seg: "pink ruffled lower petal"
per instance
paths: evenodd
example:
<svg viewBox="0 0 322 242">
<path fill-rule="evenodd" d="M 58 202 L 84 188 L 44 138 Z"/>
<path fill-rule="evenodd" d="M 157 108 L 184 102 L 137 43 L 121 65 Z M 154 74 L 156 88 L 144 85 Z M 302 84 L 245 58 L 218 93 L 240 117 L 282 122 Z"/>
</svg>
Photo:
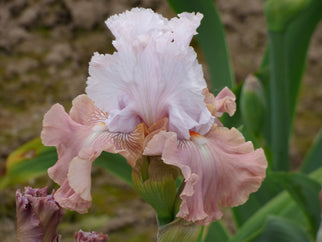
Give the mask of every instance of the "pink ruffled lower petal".
<svg viewBox="0 0 322 242">
<path fill-rule="evenodd" d="M 108 117 L 108 113 L 102 111 L 95 106 L 93 102 L 87 96 L 83 94 L 76 97 L 72 102 L 72 107 L 70 111 L 70 115 L 71 119 L 80 124 L 91 126 L 95 125 L 98 123 L 104 123 L 105 121 Z"/>
<path fill-rule="evenodd" d="M 59 189 L 57 191 L 54 196 L 55 199 L 60 206 L 67 209 L 76 211 L 79 213 L 87 213 L 89 208 L 91 207 L 91 201 L 85 200 L 81 198 L 80 194 L 76 193 L 75 190 L 72 189 L 69 184 L 69 181 L 66 179 Z"/>
<path fill-rule="evenodd" d="M 69 167 L 68 178 L 69 184 L 73 189 L 75 192 L 79 194 L 81 198 L 87 201 L 91 201 L 92 200 L 90 190 L 91 192 L 91 173 L 92 163 L 93 162 L 88 159 L 77 156 L 71 162 Z"/>
<path fill-rule="evenodd" d="M 177 216 L 199 224 L 206 224 L 219 219 L 223 215 L 218 207 L 233 206 L 237 206 L 243 204 L 248 198 L 249 194 L 256 191 L 260 186 L 265 176 L 267 164 L 263 149 L 254 150 L 253 146 L 251 142 L 246 142 L 240 132 L 235 129 L 230 129 L 214 126 L 205 136 L 203 136 L 191 131 L 191 140 L 177 140 L 176 133 L 163 131 L 154 136 L 148 144 L 144 152 L 145 155 L 158 155 L 162 154 L 162 158 L 165 163 L 176 166 L 180 168 L 185 179 L 185 186 L 180 196 L 182 200 L 181 206 Z"/>
<path fill-rule="evenodd" d="M 43 129 L 41 133 L 41 138 L 44 145 L 49 146 L 56 146 L 58 154 L 58 160 L 54 166 L 48 169 L 48 174 L 54 181 L 60 185 L 63 183 L 67 175 L 69 164 L 72 159 L 77 156 L 83 145 L 84 140 L 90 135 L 91 129 L 78 123 L 71 119 L 64 109 L 60 104 L 55 104 L 46 114 L 43 121 Z"/>
<path fill-rule="evenodd" d="M 61 105 L 57 104 L 52 107 L 44 117 L 43 126 L 41 137 L 44 144 L 50 146 L 56 146 L 59 158 L 56 164 L 52 167 L 48 169 L 48 173 L 51 178 L 61 186 L 55 195 L 57 200 L 62 207 L 78 211 L 82 213 L 86 212 L 90 206 L 91 202 L 91 197 L 90 193 L 91 185 L 91 172 L 92 162 L 104 151 L 115 153 L 119 153 L 125 157 L 130 165 L 134 166 L 137 158 L 143 151 L 145 128 L 143 124 L 139 124 L 130 134 L 109 132 L 104 122 L 108 114 L 98 109 L 94 104 L 92 100 L 85 95 L 81 95 L 74 99 L 72 108 L 69 116 Z"/>
</svg>

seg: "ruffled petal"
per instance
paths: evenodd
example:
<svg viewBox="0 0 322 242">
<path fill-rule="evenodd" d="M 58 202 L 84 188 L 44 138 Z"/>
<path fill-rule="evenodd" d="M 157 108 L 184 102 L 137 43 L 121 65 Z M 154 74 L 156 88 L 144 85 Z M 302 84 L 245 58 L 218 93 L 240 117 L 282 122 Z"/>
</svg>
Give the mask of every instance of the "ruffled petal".
<svg viewBox="0 0 322 242">
<path fill-rule="evenodd" d="M 236 109 L 236 104 L 235 102 L 236 98 L 234 94 L 229 88 L 225 87 L 218 93 L 216 97 L 211 93 L 209 91 L 206 87 L 202 92 L 205 98 L 204 100 L 207 105 L 208 109 L 213 115 L 217 117 L 222 117 L 223 113 L 227 113 L 231 116 L 235 113 Z"/>
<path fill-rule="evenodd" d="M 123 14 L 112 17 L 106 22 L 116 36 L 117 50 L 113 55 L 100 55 L 95 53 L 90 63 L 86 92 L 100 109 L 110 114 L 106 122 L 108 129 L 113 132 L 131 132 L 139 123 L 143 122 L 149 127 L 159 120 L 168 118 L 168 129 L 177 133 L 180 138 L 190 139 L 189 129 L 204 134 L 208 132 L 215 119 L 207 109 L 202 91 L 206 86 L 201 67 L 196 60 L 196 52 L 188 45 L 200 22 L 202 15 L 185 13 L 178 16 L 181 18 L 174 18 L 169 21 L 150 11 L 152 10 L 134 9 Z M 123 46 L 123 39 L 132 39 Z M 146 16 L 147 20 L 141 20 Z"/>
<path fill-rule="evenodd" d="M 180 196 L 182 202 L 177 216 L 199 224 L 206 224 L 221 218 L 222 214 L 219 207 L 229 206 L 229 207 L 241 205 L 248 199 L 250 193 L 255 192 L 260 186 L 265 176 L 267 162 L 262 148 L 255 151 L 251 142 L 246 142 L 240 132 L 234 128 L 230 129 L 213 126 L 213 128 L 204 136 L 191 131 L 191 140 L 177 140 L 176 134 L 171 132 L 161 132 L 153 137 L 147 146 L 144 152 L 145 155 L 161 155 L 164 162 L 170 165 L 174 165 L 180 168 L 185 179 L 185 186 Z"/>
<path fill-rule="evenodd" d="M 226 87 L 220 91 L 217 95 L 215 99 L 215 104 L 216 116 L 218 117 L 222 116 L 222 114 L 226 112 L 227 113 L 231 116 L 235 113 L 236 109 L 236 104 L 235 102 L 236 98 L 234 94 L 229 88 Z"/>
<path fill-rule="evenodd" d="M 204 16 L 200 13 L 196 13 L 198 14 L 183 12 L 185 13 L 178 14 L 178 18 L 172 18 L 169 22 L 171 29 L 176 31 L 173 31 L 174 38 L 173 38 L 175 42 L 180 43 L 181 46 L 188 46 L 190 43 L 193 36 L 197 34 L 196 30 L 199 26 L 202 18 Z"/>
<path fill-rule="evenodd" d="M 125 157 L 130 165 L 134 167 L 137 159 L 141 154 L 143 150 L 145 128 L 143 124 L 139 124 L 131 134 L 122 134 L 120 133 L 116 134 L 108 132 L 102 133 L 94 139 L 91 145 L 82 149 L 77 156 L 73 158 L 68 167 L 69 168 L 68 173 L 61 187 L 57 191 L 55 195 L 55 199 L 62 207 L 82 213 L 86 213 L 91 205 L 92 198 L 90 193 L 91 189 L 91 169 L 93 161 L 100 155 L 103 150 L 113 153 L 118 153 Z"/>
<path fill-rule="evenodd" d="M 91 207 L 91 201 L 85 200 L 81 198 L 80 194 L 76 193 L 75 190 L 70 187 L 69 182 L 66 178 L 65 180 L 61 186 L 57 191 L 54 196 L 55 199 L 60 206 L 67 209 L 76 211 L 79 213 L 87 213 L 89 208 Z"/>
<path fill-rule="evenodd" d="M 72 159 L 77 156 L 83 145 L 84 140 L 92 133 L 91 129 L 73 121 L 65 111 L 63 107 L 59 104 L 55 104 L 46 114 L 43 121 L 43 129 L 41 133 L 41 138 L 44 145 L 49 146 L 56 146 L 58 154 L 58 160 L 54 166 L 48 169 L 48 173 L 51 178 L 60 185 L 63 183 L 67 175 L 69 164 Z"/>
<path fill-rule="evenodd" d="M 45 145 L 56 146 L 59 158 L 56 164 L 52 167 L 48 169 L 49 176 L 62 187 L 56 192 L 56 198 L 60 205 L 64 207 L 82 212 L 86 212 L 91 202 L 90 188 L 91 190 L 91 172 L 92 162 L 104 151 L 115 153 L 119 153 L 125 157 L 130 165 L 134 166 L 136 160 L 143 150 L 145 132 L 145 128 L 143 124 L 139 124 L 131 133 L 115 133 L 108 130 L 104 122 L 108 114 L 98 109 L 91 100 L 86 95 L 82 95 L 74 99 L 70 117 L 61 105 L 57 104 L 52 107 L 47 113 L 44 118 L 41 136 L 42 140 Z"/>
<path fill-rule="evenodd" d="M 145 41 L 144 39 L 149 35 L 156 36 L 162 33 L 170 30 L 166 23 L 169 21 L 159 14 L 154 13 L 151 9 L 138 8 L 134 8 L 129 11 L 116 15 L 112 16 L 106 20 L 106 24 L 116 38 L 116 40 L 112 42 L 116 49 L 127 48 L 126 45 L 131 46 L 137 41 Z"/>
<path fill-rule="evenodd" d="M 69 185 L 73 188 L 75 192 L 79 194 L 81 198 L 85 200 L 90 201 L 92 200 L 90 191 L 91 189 L 91 172 L 93 157 L 95 160 L 96 154 L 92 155 L 92 159 L 90 156 L 93 152 L 89 150 L 88 152 L 82 150 L 80 154 L 71 161 L 69 166 L 68 177 Z"/>
<path fill-rule="evenodd" d="M 72 102 L 72 107 L 70 111 L 70 115 L 71 119 L 80 124 L 86 125 L 89 126 L 94 126 L 99 123 L 104 123 L 105 121 L 108 117 L 108 113 L 104 112 L 97 108 L 91 100 L 87 96 L 83 94 L 76 97 Z"/>
</svg>

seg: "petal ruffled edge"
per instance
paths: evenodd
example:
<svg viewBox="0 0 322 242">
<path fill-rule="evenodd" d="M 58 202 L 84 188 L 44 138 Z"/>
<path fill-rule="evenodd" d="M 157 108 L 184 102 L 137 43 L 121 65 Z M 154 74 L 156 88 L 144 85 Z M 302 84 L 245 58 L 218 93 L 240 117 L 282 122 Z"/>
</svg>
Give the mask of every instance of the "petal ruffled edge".
<svg viewBox="0 0 322 242">
<path fill-rule="evenodd" d="M 207 105 L 208 109 L 213 115 L 217 117 L 221 117 L 224 113 L 228 113 L 232 117 L 236 110 L 236 104 L 235 102 L 236 98 L 233 92 L 227 87 L 225 87 L 215 96 L 211 93 L 209 92 L 208 88 L 203 89 L 202 93 L 205 97 L 205 102 Z"/>
<path fill-rule="evenodd" d="M 42 141 L 45 146 L 56 146 L 58 155 L 58 160 L 55 165 L 48 169 L 48 174 L 50 178 L 54 180 L 57 184 L 61 185 L 67 175 L 69 163 L 74 157 L 78 155 L 79 150 L 82 148 L 82 144 L 85 138 L 88 137 L 91 131 L 90 129 L 72 120 L 66 112 L 63 106 L 59 104 L 54 104 L 51 108 L 45 115 L 43 121 L 43 128 L 41 133 L 41 137 Z"/>
<path fill-rule="evenodd" d="M 109 132 L 103 121 L 108 114 L 98 109 L 94 104 L 92 100 L 85 95 L 80 95 L 74 99 L 72 108 L 69 116 L 61 105 L 56 104 L 46 113 L 43 123 L 43 129 L 41 135 L 43 143 L 46 145 L 56 146 L 59 158 L 55 165 L 48 169 L 49 176 L 57 183 L 61 186 L 55 194 L 55 198 L 60 205 L 65 208 L 75 210 L 81 213 L 87 212 L 91 204 L 91 172 L 92 162 L 104 151 L 115 153 L 119 153 L 126 158 L 128 162 L 131 166 L 135 166 L 136 161 L 143 151 L 146 128 L 144 124 L 139 124 L 130 134 L 116 133 Z"/>
<path fill-rule="evenodd" d="M 91 201 L 89 201 L 82 199 L 80 195 L 73 190 L 69 185 L 69 183 L 67 179 L 66 179 L 59 189 L 57 191 L 54 196 L 55 200 L 59 203 L 60 206 L 67 209 L 76 211 L 79 213 L 87 213 L 89 208 L 91 207 Z"/>
<path fill-rule="evenodd" d="M 249 194 L 258 190 L 266 174 L 267 163 L 266 158 L 262 149 L 254 150 L 253 146 L 251 142 L 245 142 L 244 138 L 240 132 L 233 128 L 230 130 L 224 127 L 214 127 L 204 136 L 191 132 L 191 140 L 178 140 L 175 133 L 162 131 L 154 136 L 147 145 L 144 152 L 145 155 L 158 155 L 162 154 L 162 160 L 167 164 L 176 166 L 180 168 L 185 179 L 185 186 L 180 196 L 182 202 L 177 216 L 192 222 L 204 225 L 221 218 L 222 214 L 219 208 L 221 206 L 237 206 L 242 204 L 247 201 Z"/>
<path fill-rule="evenodd" d="M 109 114 L 105 112 L 104 112 L 95 106 L 93 101 L 86 95 L 82 94 L 73 99 L 72 103 L 72 107 L 69 114 L 70 114 L 71 119 L 80 124 L 89 126 L 93 126 L 99 123 L 104 123 L 106 119 L 107 119 Z"/>
</svg>

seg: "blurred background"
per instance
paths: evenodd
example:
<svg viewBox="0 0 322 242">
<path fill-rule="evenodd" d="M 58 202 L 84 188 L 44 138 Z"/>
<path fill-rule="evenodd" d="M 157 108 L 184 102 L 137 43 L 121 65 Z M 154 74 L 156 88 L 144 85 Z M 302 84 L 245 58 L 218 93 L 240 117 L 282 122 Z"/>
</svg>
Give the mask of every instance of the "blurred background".
<svg viewBox="0 0 322 242">
<path fill-rule="evenodd" d="M 111 54 L 114 50 L 111 44 L 113 37 L 103 22 L 110 16 L 135 7 L 150 8 L 168 18 L 176 16 L 165 0 L 79 0 L 0 0 L 0 174 L 5 174 L 5 160 L 13 150 L 30 140 L 39 136 L 43 115 L 54 103 L 59 102 L 69 110 L 73 98 L 84 92 L 88 71 L 88 63 L 94 51 Z M 89 214 L 81 215 L 68 211 L 59 229 L 64 241 L 73 241 L 74 232 L 80 230 L 95 230 L 110 234 L 111 241 L 154 241 L 156 230 L 154 211 L 127 184 L 100 168 L 94 167 L 93 172 L 93 197 L 94 203 Z M 215 0 L 224 25 L 233 69 L 237 82 L 243 81 L 247 75 L 256 71 L 260 63 L 267 41 L 264 13 L 261 0 Z M 308 53 L 307 70 L 302 84 L 291 144 L 291 154 L 292 168 L 296 170 L 322 124 L 322 26 L 321 22 L 315 33 Z M 46 176 L 0 191 L 0 241 L 15 241 L 15 189 L 29 185 L 35 187 L 56 186 Z M 208 78 L 207 69 L 203 56 L 194 40 L 192 44 L 198 52 L 198 59 L 203 65 L 206 80 Z M 224 222 L 234 231 L 228 215 Z"/>
</svg>

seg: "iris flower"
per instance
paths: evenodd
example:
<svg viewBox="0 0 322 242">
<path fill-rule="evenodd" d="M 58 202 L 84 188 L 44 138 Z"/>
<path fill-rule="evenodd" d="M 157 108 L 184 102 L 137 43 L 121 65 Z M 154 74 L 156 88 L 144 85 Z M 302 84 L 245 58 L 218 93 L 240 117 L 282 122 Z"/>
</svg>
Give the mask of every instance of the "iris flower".
<svg viewBox="0 0 322 242">
<path fill-rule="evenodd" d="M 113 44 L 116 49 L 115 53 L 103 55 L 95 53 L 90 62 L 86 93 L 75 98 L 69 115 L 60 104 L 55 104 L 44 117 L 41 139 L 45 145 L 57 147 L 59 159 L 55 165 L 48 170 L 49 176 L 61 186 L 55 194 L 55 199 L 63 207 L 85 213 L 91 205 L 91 163 L 104 151 L 122 154 L 131 166 L 135 167 L 136 161 L 141 155 L 152 156 L 160 156 L 164 163 L 178 167 L 183 175 L 185 185 L 180 197 L 182 201 L 177 216 L 198 224 L 207 224 L 220 218 L 222 214 L 220 207 L 237 206 L 245 202 L 251 192 L 258 190 L 265 176 L 267 163 L 263 150 L 254 148 L 251 142 L 246 142 L 241 133 L 235 128 L 229 129 L 223 126 L 218 119 L 224 112 L 233 115 L 236 109 L 235 96 L 228 88 L 224 88 L 216 97 L 208 91 L 201 67 L 197 60 L 195 51 L 189 44 L 203 16 L 199 13 L 183 13 L 169 20 L 149 9 L 135 8 L 130 11 L 110 17 L 105 23 L 115 37 Z"/>
</svg>

